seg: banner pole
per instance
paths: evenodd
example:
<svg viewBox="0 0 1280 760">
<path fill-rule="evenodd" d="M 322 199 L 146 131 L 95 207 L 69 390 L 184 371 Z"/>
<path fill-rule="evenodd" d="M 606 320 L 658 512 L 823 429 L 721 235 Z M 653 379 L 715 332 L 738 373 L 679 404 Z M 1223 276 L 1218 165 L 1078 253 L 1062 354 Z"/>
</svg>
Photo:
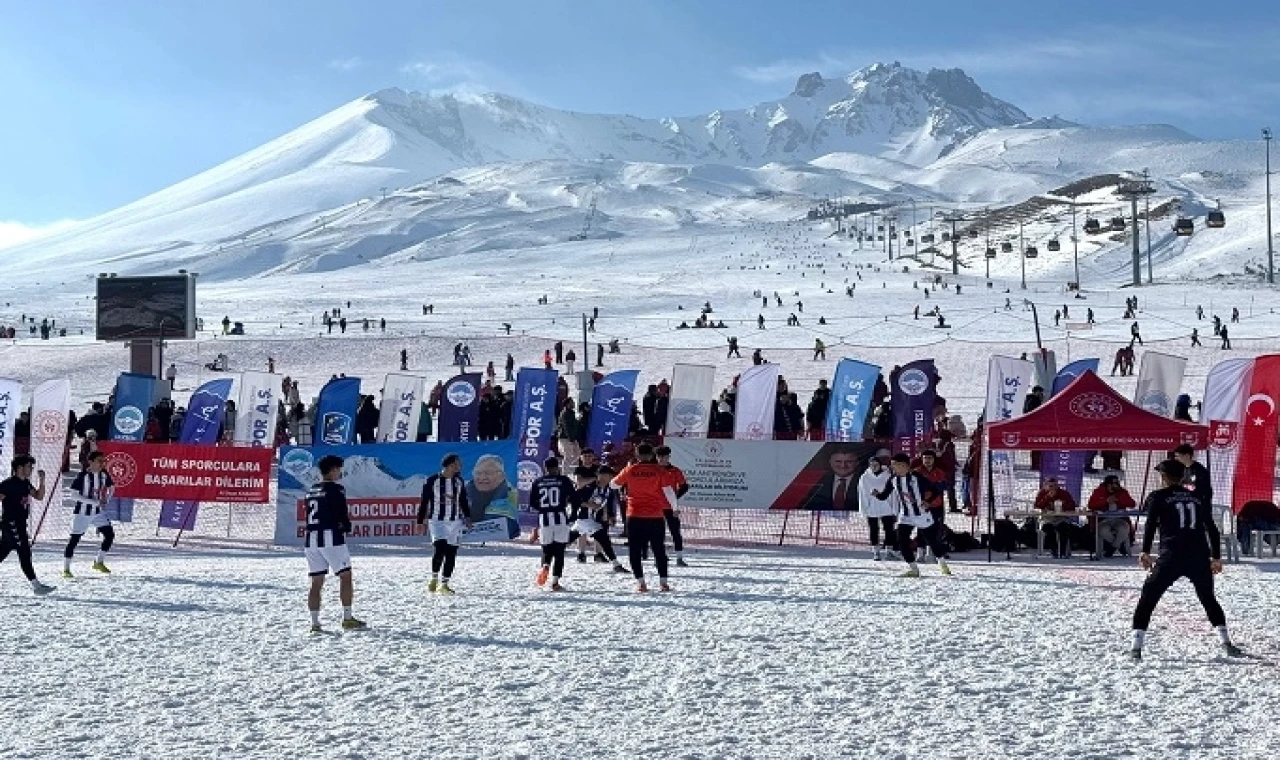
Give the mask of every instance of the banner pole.
<svg viewBox="0 0 1280 760">
<path fill-rule="evenodd" d="M 188 519 L 190 518 L 192 508 L 197 504 L 197 502 L 189 501 L 183 513 L 182 522 L 172 544 L 172 547 L 176 548 L 187 526 Z"/>
<path fill-rule="evenodd" d="M 30 541 L 30 545 L 34 546 L 37 542 L 50 505 L 53 499 L 54 493 L 50 492 L 44 502 L 42 512 L 35 532 Z M 58 492 L 62 491 L 61 478 L 62 476 L 60 472 L 56 477 L 59 479 Z"/>
<path fill-rule="evenodd" d="M 790 512 L 790 510 L 786 510 L 784 513 L 784 519 L 779 539 L 778 545 L 779 547 L 783 546 Z"/>
<path fill-rule="evenodd" d="M 821 510 L 815 512 L 813 520 L 811 522 L 815 523 L 814 538 L 814 545 L 818 546 L 820 542 L 821 522 Z"/>
<path fill-rule="evenodd" d="M 993 562 L 993 550 L 995 519 L 994 481 L 993 468 L 993 451 L 988 444 L 986 453 L 987 459 L 987 474 L 988 528 L 990 532 L 988 540 L 988 563 Z"/>
</svg>

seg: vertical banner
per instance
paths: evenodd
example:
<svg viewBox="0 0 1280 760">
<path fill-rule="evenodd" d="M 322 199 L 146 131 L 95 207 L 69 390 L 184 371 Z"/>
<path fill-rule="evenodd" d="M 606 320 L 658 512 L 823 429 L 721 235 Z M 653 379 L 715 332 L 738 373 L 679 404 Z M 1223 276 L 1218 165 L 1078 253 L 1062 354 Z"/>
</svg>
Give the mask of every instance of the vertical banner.
<svg viewBox="0 0 1280 760">
<path fill-rule="evenodd" d="M 1275 502 L 1275 471 L 1277 444 L 1277 436 L 1280 431 L 1280 418 L 1277 414 L 1277 401 L 1280 397 L 1280 355 L 1265 355 L 1255 359 L 1248 385 L 1240 392 L 1244 397 L 1241 408 L 1243 418 L 1240 427 L 1240 446 L 1235 473 L 1235 488 L 1232 498 L 1232 509 L 1237 511 L 1250 501 Z"/>
<path fill-rule="evenodd" d="M 772 440 L 774 423 L 778 394 L 777 388 L 780 369 L 778 365 L 766 363 L 749 368 L 739 375 L 734 414 L 734 438 L 749 440 Z"/>
<path fill-rule="evenodd" d="M 278 409 L 277 396 L 281 387 L 279 376 L 271 373 L 250 371 L 240 375 L 234 442 L 255 447 L 274 448 Z"/>
<path fill-rule="evenodd" d="M 61 473 L 68 442 L 67 438 L 70 406 L 70 381 L 64 378 L 47 381 L 38 386 L 33 394 L 31 416 L 30 453 L 36 460 L 36 469 L 45 471 L 51 493 L 47 493 L 38 516 L 33 509 L 30 518 L 38 520 L 34 533 L 38 536 L 39 526 L 50 503 L 61 498 Z"/>
<path fill-rule="evenodd" d="M 467 373 L 458 375 L 447 381 L 440 401 L 439 422 L 436 438 L 440 442 L 474 442 L 478 440 L 478 428 L 480 401 L 481 373 Z"/>
<path fill-rule="evenodd" d="M 933 359 L 915 361 L 902 367 L 895 378 L 891 378 L 895 445 L 897 450 L 914 456 L 926 447 L 934 431 L 933 418 L 933 408 L 936 397 L 936 383 L 938 377 Z"/>
<path fill-rule="evenodd" d="M 1041 472 L 1045 478 L 1056 477 L 1061 487 L 1075 498 L 1077 505 L 1081 503 L 1084 468 L 1090 452 L 1078 451 L 1045 451 L 1041 458 Z M 1052 384 L 1050 397 L 1056 395 L 1086 372 L 1098 372 L 1099 358 L 1077 360 L 1059 371 Z"/>
<path fill-rule="evenodd" d="M 7 474 L 10 462 L 14 456 L 14 427 L 21 410 L 21 384 L 18 380 L 0 377 L 0 465 Z"/>
<path fill-rule="evenodd" d="M 596 384 L 593 392 L 587 439 L 587 446 L 598 452 L 603 452 L 605 444 L 619 444 L 627 437 L 635 387 L 639 374 L 639 370 L 621 370 L 609 374 Z"/>
<path fill-rule="evenodd" d="M 1166 417 L 1173 417 L 1175 401 L 1181 390 L 1187 359 L 1152 351 L 1146 351 L 1143 355 L 1137 381 L 1134 399 L 1135 403 L 1144 410 Z"/>
<path fill-rule="evenodd" d="M 415 442 L 422 406 L 421 402 L 424 391 L 424 378 L 403 374 L 389 373 L 385 378 L 382 390 L 378 436 L 379 442 Z"/>
<path fill-rule="evenodd" d="M 876 401 L 873 397 L 876 383 L 881 371 L 880 367 L 843 357 L 837 365 L 832 384 L 832 393 L 825 422 L 825 440 L 845 442 L 862 440 L 867 417 Z"/>
<path fill-rule="evenodd" d="M 554 370 L 523 368 L 517 374 L 515 393 L 514 428 L 517 438 L 517 458 L 516 473 L 520 505 L 527 505 L 529 491 L 534 480 L 543 474 L 543 463 L 550 453 L 550 445 L 555 423 L 558 372 Z"/>
<path fill-rule="evenodd" d="M 682 437 L 705 438 L 708 432 L 715 391 L 715 366 L 676 364 L 673 369 L 667 420 L 665 429 L 668 437 Z"/>
<path fill-rule="evenodd" d="M 192 394 L 178 443 L 194 445 L 211 446 L 217 443 L 224 418 L 226 401 L 231 394 L 232 378 L 221 378 L 204 383 Z M 158 526 L 164 528 L 189 530 L 194 527 L 198 511 L 198 502 L 167 500 L 161 504 Z"/>
<path fill-rule="evenodd" d="M 355 418 L 360 400 L 360 379 L 352 377 L 331 379 L 322 389 L 318 397 L 313 440 L 316 444 L 335 445 L 347 445 L 355 442 Z"/>
<path fill-rule="evenodd" d="M 1036 370 L 1033 362 L 1002 356 L 994 356 L 990 359 L 984 418 L 987 425 L 1021 416 L 1026 398 L 1032 386 Z M 990 459 L 984 458 L 984 467 L 990 466 L 990 479 L 993 485 L 994 501 L 998 513 L 1002 514 L 1015 508 L 1013 463 L 1011 451 L 991 451 Z M 987 487 L 988 479 L 984 476 L 970 486 L 977 489 L 973 498 L 975 504 L 981 504 L 981 489 Z"/>
<path fill-rule="evenodd" d="M 151 406 L 156 380 L 155 376 L 132 373 L 121 373 L 116 382 L 109 437 L 113 441 L 143 442 L 148 412 Z"/>
<path fill-rule="evenodd" d="M 1202 404 L 1202 420 L 1209 425 L 1209 440 L 1210 475 L 1216 502 L 1227 505 L 1237 512 L 1244 504 L 1234 498 L 1236 468 L 1240 461 L 1241 425 L 1244 414 L 1245 389 L 1249 388 L 1255 359 L 1229 359 L 1215 365 L 1208 374 Z"/>
</svg>

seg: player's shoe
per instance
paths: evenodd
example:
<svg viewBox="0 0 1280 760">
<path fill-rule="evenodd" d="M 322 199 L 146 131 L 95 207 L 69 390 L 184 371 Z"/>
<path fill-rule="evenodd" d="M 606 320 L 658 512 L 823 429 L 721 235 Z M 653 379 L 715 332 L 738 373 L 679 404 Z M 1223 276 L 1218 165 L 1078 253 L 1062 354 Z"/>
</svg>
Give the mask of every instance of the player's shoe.
<svg viewBox="0 0 1280 760">
<path fill-rule="evenodd" d="M 945 560 L 940 558 L 938 561 L 939 568 L 942 575 L 947 576 L 951 576 L 952 572 L 948 564 Z"/>
<path fill-rule="evenodd" d="M 885 559 L 891 561 L 899 561 L 903 558 L 899 551 L 892 549 L 888 549 L 885 554 Z"/>
<path fill-rule="evenodd" d="M 619 564 L 615 564 L 613 568 L 613 573 L 628 573 L 629 571 L 628 569 Z"/>
<path fill-rule="evenodd" d="M 873 554 L 873 560 L 878 562 L 882 560 L 882 552 L 880 548 L 876 547 Z"/>
<path fill-rule="evenodd" d="M 38 596 L 44 596 L 53 592 L 56 587 L 41 583 L 37 581 L 32 584 L 33 592 Z"/>
<path fill-rule="evenodd" d="M 357 630 L 364 629 L 368 627 L 365 622 L 353 617 L 348 618 L 344 618 L 341 625 L 344 630 Z"/>
<path fill-rule="evenodd" d="M 428 592 L 433 593 L 437 591 L 439 586 L 439 582 L 438 579 L 433 579 L 428 582 Z"/>
<path fill-rule="evenodd" d="M 309 631 L 310 634 L 318 634 L 324 632 L 320 624 L 316 623 L 310 626 Z"/>
<path fill-rule="evenodd" d="M 641 581 L 637 583 L 636 589 L 637 593 L 647 593 L 649 589 L 644 581 Z"/>
<path fill-rule="evenodd" d="M 441 582 L 438 587 L 437 590 L 438 593 L 448 595 L 454 595 L 455 592 L 447 583 Z"/>
<path fill-rule="evenodd" d="M 677 567 L 685 568 L 689 567 L 688 563 L 682 558 L 677 558 L 676 563 L 675 563 Z"/>
<path fill-rule="evenodd" d="M 900 573 L 898 577 L 909 578 L 916 578 L 920 577 L 920 572 L 918 567 L 909 567 L 908 569 Z"/>
<path fill-rule="evenodd" d="M 109 568 L 102 562 L 96 562 L 92 565 L 92 569 L 104 574 L 110 574 L 111 572 Z"/>
<path fill-rule="evenodd" d="M 65 579 L 70 579 L 74 577 L 72 573 L 69 569 L 65 569 L 62 572 L 62 577 Z"/>
<path fill-rule="evenodd" d="M 662 582 L 660 586 L 660 592 L 670 592 L 674 589 L 666 582 Z"/>
<path fill-rule="evenodd" d="M 549 577 L 550 568 L 543 565 L 540 569 L 536 577 L 535 583 L 539 586 L 545 585 Z"/>
<path fill-rule="evenodd" d="M 601 554 L 596 554 L 594 558 L 594 563 L 608 563 L 609 561 L 605 555 Z"/>
<path fill-rule="evenodd" d="M 1142 649 L 1131 649 L 1128 655 L 1130 661 L 1135 662 L 1142 662 Z"/>
<path fill-rule="evenodd" d="M 550 587 L 550 591 L 555 592 L 563 592 L 568 590 L 558 582 L 554 582 Z"/>
<path fill-rule="evenodd" d="M 588 561 L 585 553 L 579 553 L 577 557 L 577 562 L 584 565 Z"/>
<path fill-rule="evenodd" d="M 1232 658 L 1243 658 L 1248 656 L 1245 652 L 1233 643 L 1227 642 L 1222 644 L 1222 648 L 1225 655 Z"/>
</svg>

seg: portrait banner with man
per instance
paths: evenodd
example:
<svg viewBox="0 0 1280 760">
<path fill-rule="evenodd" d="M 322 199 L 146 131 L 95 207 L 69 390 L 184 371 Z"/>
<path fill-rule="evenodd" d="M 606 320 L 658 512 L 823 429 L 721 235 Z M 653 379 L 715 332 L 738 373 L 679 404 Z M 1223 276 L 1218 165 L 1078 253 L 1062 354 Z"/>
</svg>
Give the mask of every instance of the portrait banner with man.
<svg viewBox="0 0 1280 760">
<path fill-rule="evenodd" d="M 516 482 L 517 451 L 514 440 L 464 443 L 389 443 L 335 446 L 285 447 L 280 450 L 275 535 L 276 544 L 302 545 L 305 522 L 305 496 L 307 489 L 320 480 L 317 464 L 324 455 L 335 455 L 344 458 L 342 484 L 345 488 L 353 529 L 350 539 L 356 542 L 413 544 L 428 541 L 416 519 L 425 480 L 440 471 L 441 460 L 451 452 L 461 456 L 471 526 L 463 535 L 461 541 L 475 543 L 510 540 L 520 536 Z"/>
<path fill-rule="evenodd" d="M 682 469 L 690 489 L 680 500 L 681 506 L 722 509 L 754 509 L 846 511 L 857 509 L 857 483 L 869 461 L 882 446 L 869 442 L 785 442 L 712 439 L 667 438 L 664 442 L 672 449 L 672 464 Z"/>
</svg>

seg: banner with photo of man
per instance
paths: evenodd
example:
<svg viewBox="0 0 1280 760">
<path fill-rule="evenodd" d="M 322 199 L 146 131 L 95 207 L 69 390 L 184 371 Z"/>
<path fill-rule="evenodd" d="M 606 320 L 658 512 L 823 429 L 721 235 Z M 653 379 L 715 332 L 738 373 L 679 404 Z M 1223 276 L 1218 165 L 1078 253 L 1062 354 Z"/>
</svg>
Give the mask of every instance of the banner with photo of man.
<svg viewBox="0 0 1280 760">
<path fill-rule="evenodd" d="M 672 451 L 671 463 L 682 469 L 690 489 L 680 500 L 682 506 L 721 509 L 753 509 L 846 511 L 858 509 L 856 483 L 881 445 L 873 442 L 825 442 L 798 441 L 779 444 L 769 441 L 747 441 L 712 439 L 665 439 Z"/>
<path fill-rule="evenodd" d="M 304 502 L 307 489 L 321 478 L 316 464 L 325 455 L 335 455 L 344 458 L 342 484 L 346 492 L 353 528 L 350 540 L 377 543 L 430 544 L 416 518 L 426 478 L 439 472 L 441 460 L 453 452 L 462 458 L 462 469 L 472 526 L 461 538 L 465 542 L 505 541 L 519 537 L 516 441 L 508 440 L 465 443 L 386 443 L 340 446 L 285 447 L 280 450 L 275 541 L 279 544 L 301 545 L 305 526 Z"/>
</svg>

